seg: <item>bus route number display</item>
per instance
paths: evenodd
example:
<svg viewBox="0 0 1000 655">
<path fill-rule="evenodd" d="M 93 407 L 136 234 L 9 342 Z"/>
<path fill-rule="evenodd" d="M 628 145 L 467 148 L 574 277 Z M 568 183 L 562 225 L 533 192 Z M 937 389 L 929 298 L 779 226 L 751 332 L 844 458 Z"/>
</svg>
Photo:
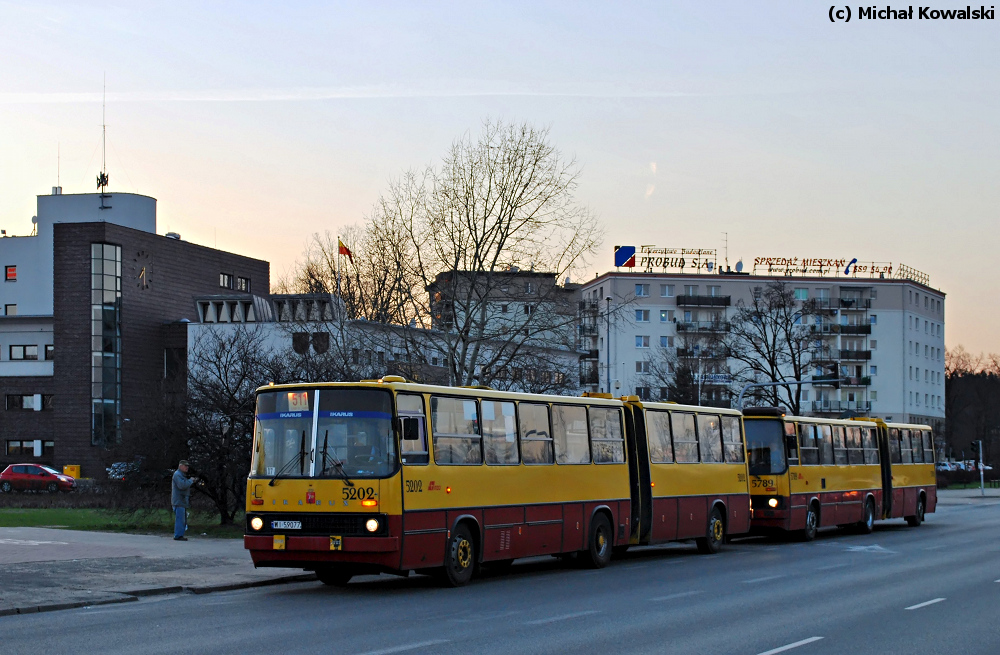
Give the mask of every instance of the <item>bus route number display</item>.
<svg viewBox="0 0 1000 655">
<path fill-rule="evenodd" d="M 309 403 L 308 392 L 290 392 L 287 394 L 288 398 L 288 411 L 309 411 Z"/>
</svg>

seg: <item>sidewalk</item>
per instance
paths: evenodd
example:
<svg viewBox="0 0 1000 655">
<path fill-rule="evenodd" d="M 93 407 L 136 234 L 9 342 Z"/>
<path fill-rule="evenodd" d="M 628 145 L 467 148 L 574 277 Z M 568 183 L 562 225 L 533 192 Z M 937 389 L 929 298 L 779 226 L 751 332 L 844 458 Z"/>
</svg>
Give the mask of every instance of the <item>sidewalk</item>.
<svg viewBox="0 0 1000 655">
<path fill-rule="evenodd" d="M 985 502 L 996 503 L 1000 498 L 1000 489 L 994 488 L 985 488 L 985 497 L 979 488 L 969 489 L 939 489 L 937 491 L 938 504 L 943 505 L 965 505 Z"/>
<path fill-rule="evenodd" d="M 190 535 L 187 542 L 175 542 L 171 536 L 139 535 L 42 528 L 0 528 L 0 616 L 136 600 L 141 596 L 186 592 L 201 593 L 287 582 L 316 579 L 313 574 L 294 569 L 255 569 L 241 539 L 215 539 Z"/>
</svg>

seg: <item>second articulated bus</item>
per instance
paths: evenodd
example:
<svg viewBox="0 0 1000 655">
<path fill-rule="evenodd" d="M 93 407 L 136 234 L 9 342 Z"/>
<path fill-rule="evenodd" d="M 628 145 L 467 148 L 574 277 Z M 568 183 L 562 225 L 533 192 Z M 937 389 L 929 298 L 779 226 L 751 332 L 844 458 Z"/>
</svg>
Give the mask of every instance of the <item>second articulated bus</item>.
<svg viewBox="0 0 1000 655">
<path fill-rule="evenodd" d="M 871 533 L 875 520 L 904 517 L 910 525 L 919 525 L 925 513 L 934 511 L 936 494 L 931 431 L 927 425 L 887 424 L 879 419 L 826 419 L 788 416 L 775 408 L 751 408 L 744 411 L 752 512 L 751 526 L 755 530 L 775 529 L 798 532 L 806 541 L 815 538 L 818 527 L 851 526 Z"/>
</svg>

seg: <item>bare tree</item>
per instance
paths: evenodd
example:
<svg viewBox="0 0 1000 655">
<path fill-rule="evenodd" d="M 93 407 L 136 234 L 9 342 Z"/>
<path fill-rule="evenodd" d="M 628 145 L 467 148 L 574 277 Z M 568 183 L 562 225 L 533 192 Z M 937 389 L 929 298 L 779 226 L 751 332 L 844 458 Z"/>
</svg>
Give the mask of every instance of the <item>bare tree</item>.
<svg viewBox="0 0 1000 655">
<path fill-rule="evenodd" d="M 196 490 L 211 499 L 219 512 L 221 525 L 231 523 L 244 502 L 246 477 L 250 469 L 254 414 L 254 393 L 256 388 L 270 381 L 282 382 L 287 372 L 280 358 L 275 358 L 266 344 L 264 332 L 258 325 L 234 324 L 227 330 L 214 329 L 201 333 L 189 349 L 186 435 L 189 459 L 195 475 L 203 481 Z"/>
<path fill-rule="evenodd" d="M 777 281 L 755 290 L 749 303 L 739 300 L 730 324 L 727 338 L 729 358 L 739 366 L 734 376 L 743 383 L 762 382 L 802 382 L 810 368 L 813 349 L 808 320 L 816 311 L 811 301 L 796 301 L 793 290 L 782 282 Z M 792 414 L 801 415 L 801 385 L 785 385 L 759 391 L 757 397 L 775 406 L 785 406 Z"/>
</svg>

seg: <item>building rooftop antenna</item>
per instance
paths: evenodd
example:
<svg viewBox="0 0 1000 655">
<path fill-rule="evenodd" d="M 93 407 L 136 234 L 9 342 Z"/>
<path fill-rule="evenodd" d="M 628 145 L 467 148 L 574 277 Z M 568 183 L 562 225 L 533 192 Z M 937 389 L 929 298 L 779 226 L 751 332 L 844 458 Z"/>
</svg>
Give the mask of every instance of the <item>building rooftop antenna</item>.
<svg viewBox="0 0 1000 655">
<path fill-rule="evenodd" d="M 729 270 L 728 255 L 728 232 L 723 232 L 724 238 L 724 245 L 725 261 L 726 269 Z"/>
<path fill-rule="evenodd" d="M 102 108 L 102 166 L 101 171 L 97 177 L 97 187 L 100 193 L 101 204 L 99 209 L 110 209 L 111 207 L 105 204 L 105 200 L 111 197 L 106 193 L 106 189 L 109 183 L 109 179 L 106 168 L 106 72 L 103 79 Z"/>
</svg>

